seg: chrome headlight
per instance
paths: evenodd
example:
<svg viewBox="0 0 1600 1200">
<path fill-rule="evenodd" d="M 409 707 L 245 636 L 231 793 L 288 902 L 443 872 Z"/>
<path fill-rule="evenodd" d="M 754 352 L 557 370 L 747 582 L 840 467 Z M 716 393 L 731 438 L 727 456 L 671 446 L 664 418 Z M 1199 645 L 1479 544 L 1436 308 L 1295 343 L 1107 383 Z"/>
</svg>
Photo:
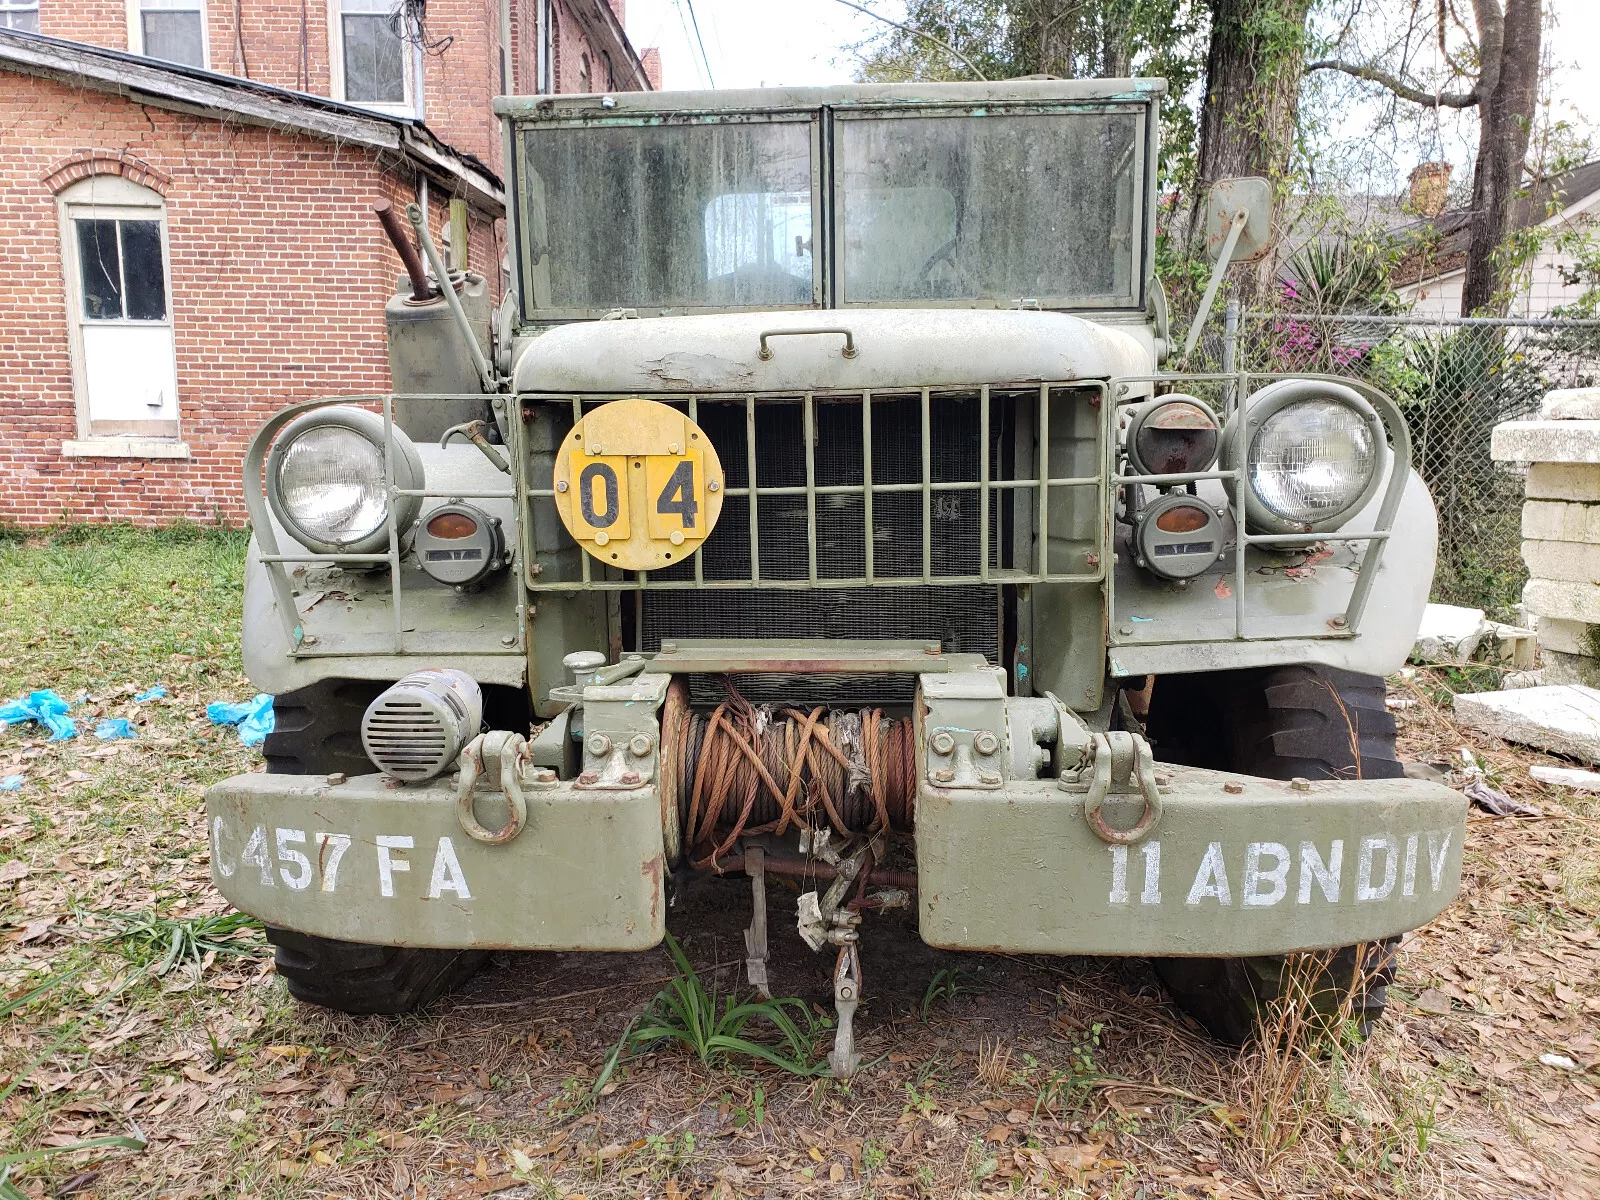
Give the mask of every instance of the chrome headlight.
<svg viewBox="0 0 1600 1200">
<path fill-rule="evenodd" d="M 386 548 L 390 495 L 385 479 L 384 422 L 380 415 L 353 407 L 339 406 L 315 410 L 291 422 L 276 439 L 266 465 L 267 496 L 276 517 L 298 541 L 321 553 L 370 553 Z M 392 457 L 397 488 L 422 489 L 423 469 L 416 447 L 398 427 L 394 427 Z M 396 516 L 402 535 L 416 518 L 421 498 L 407 495 L 399 499 Z"/>
<path fill-rule="evenodd" d="M 1368 402 L 1348 386 L 1314 380 L 1286 380 L 1267 386 L 1249 398 L 1230 424 L 1227 436 L 1229 459 L 1237 465 L 1241 450 L 1247 479 L 1247 514 L 1251 525 L 1266 532 L 1307 533 L 1336 529 L 1369 502 L 1381 480 L 1389 453 L 1379 416 Z"/>
</svg>

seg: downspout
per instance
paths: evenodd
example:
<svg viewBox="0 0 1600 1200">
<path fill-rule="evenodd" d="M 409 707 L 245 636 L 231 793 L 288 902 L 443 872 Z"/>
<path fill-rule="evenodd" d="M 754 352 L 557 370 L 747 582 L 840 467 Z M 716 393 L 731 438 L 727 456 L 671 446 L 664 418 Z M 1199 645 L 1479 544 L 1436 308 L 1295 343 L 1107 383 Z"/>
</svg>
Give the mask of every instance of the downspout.
<svg viewBox="0 0 1600 1200">
<path fill-rule="evenodd" d="M 516 84 L 514 76 L 514 62 L 512 48 L 511 0 L 499 0 L 500 39 L 501 43 L 501 68 L 500 95 L 516 95 Z"/>
<path fill-rule="evenodd" d="M 553 40 L 551 27 L 552 11 L 550 0 L 538 0 L 537 61 L 537 70 L 536 93 L 547 94 L 555 91 L 552 79 Z"/>
</svg>

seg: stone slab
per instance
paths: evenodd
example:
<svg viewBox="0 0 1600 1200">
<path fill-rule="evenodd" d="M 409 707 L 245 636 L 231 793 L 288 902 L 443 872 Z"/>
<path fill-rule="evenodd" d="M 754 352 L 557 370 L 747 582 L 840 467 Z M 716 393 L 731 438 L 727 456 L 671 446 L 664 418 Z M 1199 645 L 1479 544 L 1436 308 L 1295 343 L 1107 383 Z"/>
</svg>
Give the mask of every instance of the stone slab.
<svg viewBox="0 0 1600 1200">
<path fill-rule="evenodd" d="M 1541 404 L 1540 415 L 1547 420 L 1600 420 L 1600 388 L 1555 389 L 1547 393 Z"/>
<path fill-rule="evenodd" d="M 1596 657 L 1600 649 L 1600 626 L 1557 618 L 1546 618 L 1539 623 L 1537 638 L 1541 648 L 1566 654 Z"/>
<path fill-rule="evenodd" d="M 1600 503 L 1530 499 L 1524 503 L 1522 513 L 1522 536 L 1529 540 L 1539 540 L 1600 543 Z"/>
<path fill-rule="evenodd" d="M 1578 421 L 1570 420 L 1505 421 L 1494 428 L 1491 440 L 1491 455 L 1494 460 L 1522 462 L 1600 463 L 1600 420 Z"/>
<path fill-rule="evenodd" d="M 1568 654 L 1553 650 L 1545 650 L 1543 657 L 1543 672 L 1546 684 L 1578 685 L 1600 689 L 1600 662 L 1589 656 Z"/>
<path fill-rule="evenodd" d="M 1570 685 L 1548 685 L 1534 688 L 1458 695 L 1453 699 L 1456 718 L 1464 726 L 1479 729 L 1503 739 L 1593 763 L 1600 763 L 1600 689 Z"/>
<path fill-rule="evenodd" d="M 1430 603 L 1426 604 L 1411 657 L 1418 662 L 1465 663 L 1471 659 L 1488 631 L 1484 610 Z"/>
<path fill-rule="evenodd" d="M 1563 787 L 1581 791 L 1600 791 L 1600 773 L 1576 768 L 1555 767 L 1539 764 L 1530 767 L 1530 774 L 1533 779 L 1544 784 Z"/>
<path fill-rule="evenodd" d="M 1532 577 L 1539 579 L 1575 582 L 1593 584 L 1600 580 L 1600 543 L 1542 540 L 1530 540 L 1522 542 L 1521 553 Z"/>
<path fill-rule="evenodd" d="M 1523 602 L 1527 609 L 1543 619 L 1550 618 L 1600 625 L 1600 588 L 1592 584 L 1553 580 L 1533 579 L 1524 587 Z"/>
<path fill-rule="evenodd" d="M 1600 464 L 1532 463 L 1526 477 L 1526 494 L 1529 499 L 1546 499 L 1595 502 L 1600 500 Z"/>
</svg>

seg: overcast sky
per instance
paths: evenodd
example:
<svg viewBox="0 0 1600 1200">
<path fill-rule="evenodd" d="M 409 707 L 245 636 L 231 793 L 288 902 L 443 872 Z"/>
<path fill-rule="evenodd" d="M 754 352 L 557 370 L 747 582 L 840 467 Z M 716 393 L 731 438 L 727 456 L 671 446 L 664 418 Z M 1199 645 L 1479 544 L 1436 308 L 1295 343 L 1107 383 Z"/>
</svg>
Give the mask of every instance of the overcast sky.
<svg viewBox="0 0 1600 1200">
<path fill-rule="evenodd" d="M 670 89 L 848 83 L 858 64 L 852 48 L 885 27 L 835 0 L 627 0 L 627 28 L 636 47 L 657 46 L 662 52 L 665 86 Z M 1600 46 L 1600 3 L 1595 0 L 1548 0 L 1561 23 L 1551 48 L 1558 102 L 1590 126 L 1600 126 L 1600 69 L 1581 70 L 1577 60 Z M 1472 139 L 1444 130 L 1444 154 L 1462 164 Z M 865 0 L 891 18 L 904 15 L 903 0 Z M 1340 135 L 1359 138 L 1361 117 L 1353 116 L 1339 127 Z M 1413 163 L 1383 158 L 1384 168 L 1403 175 Z M 1378 191 L 1384 182 L 1374 178 L 1372 186 Z"/>
</svg>

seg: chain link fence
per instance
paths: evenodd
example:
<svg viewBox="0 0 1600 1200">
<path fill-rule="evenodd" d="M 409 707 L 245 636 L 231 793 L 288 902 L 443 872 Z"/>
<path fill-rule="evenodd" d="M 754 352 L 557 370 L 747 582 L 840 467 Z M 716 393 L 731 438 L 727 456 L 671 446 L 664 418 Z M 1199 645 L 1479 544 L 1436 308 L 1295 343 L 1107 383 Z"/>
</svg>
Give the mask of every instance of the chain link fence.
<svg viewBox="0 0 1600 1200">
<path fill-rule="evenodd" d="M 1600 385 L 1600 320 L 1457 318 L 1240 311 L 1230 303 L 1222 338 L 1209 347 L 1225 370 L 1328 373 L 1362 379 L 1393 397 L 1406 417 L 1412 437 L 1414 465 L 1429 486 L 1438 509 L 1440 542 L 1433 599 L 1505 612 L 1519 602 L 1526 573 L 1519 553 L 1523 473 L 1514 465 L 1494 462 L 1490 455 L 1491 431 L 1500 422 L 1534 416 L 1546 390 Z"/>
</svg>

